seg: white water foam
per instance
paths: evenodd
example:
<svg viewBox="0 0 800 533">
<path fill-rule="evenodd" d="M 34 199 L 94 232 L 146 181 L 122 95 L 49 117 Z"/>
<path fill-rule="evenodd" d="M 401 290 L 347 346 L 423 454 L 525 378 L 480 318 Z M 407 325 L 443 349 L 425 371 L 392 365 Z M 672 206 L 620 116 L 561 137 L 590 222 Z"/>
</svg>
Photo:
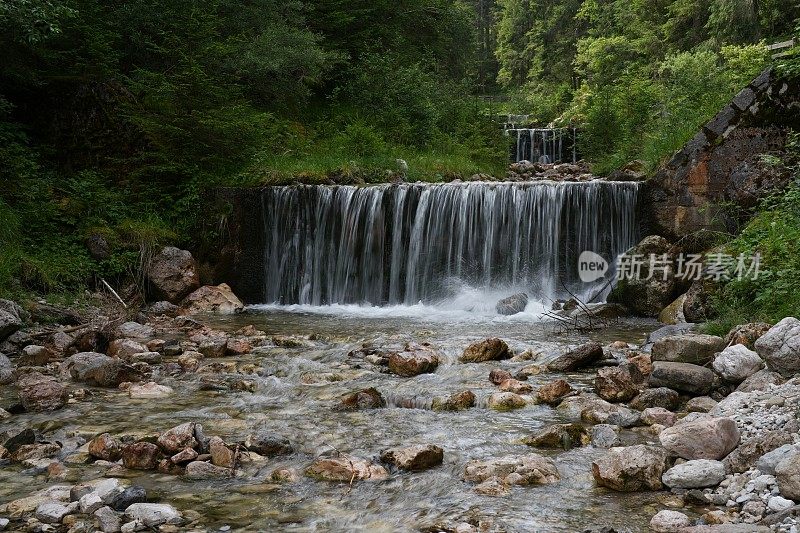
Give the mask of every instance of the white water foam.
<svg viewBox="0 0 800 533">
<path fill-rule="evenodd" d="M 277 303 L 253 305 L 247 308 L 257 312 L 284 312 L 338 316 L 344 318 L 373 319 L 402 318 L 433 322 L 529 322 L 542 320 L 543 313 L 551 308 L 550 304 L 530 300 L 523 312 L 508 316 L 498 314 L 495 309 L 497 301 L 510 295 L 525 291 L 512 288 L 477 288 L 463 285 L 453 298 L 436 303 L 427 304 L 420 302 L 414 305 L 392 305 L 378 306 L 366 304 L 341 304 L 319 305 L 298 304 L 282 305 Z"/>
</svg>

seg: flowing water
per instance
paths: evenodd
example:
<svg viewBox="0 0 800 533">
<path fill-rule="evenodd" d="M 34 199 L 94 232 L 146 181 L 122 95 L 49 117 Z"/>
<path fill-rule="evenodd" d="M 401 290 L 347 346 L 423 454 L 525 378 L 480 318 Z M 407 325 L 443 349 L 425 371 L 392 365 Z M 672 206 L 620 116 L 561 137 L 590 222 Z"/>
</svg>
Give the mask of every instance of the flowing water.
<svg viewBox="0 0 800 533">
<path fill-rule="evenodd" d="M 576 138 L 577 134 L 575 128 L 537 128 L 517 127 L 514 123 L 506 125 L 505 134 L 515 138 L 515 143 L 512 158 L 513 162 L 528 161 L 536 163 L 575 163 L 578 159 L 576 148 Z"/>
<path fill-rule="evenodd" d="M 251 477 L 228 481 L 194 482 L 156 473 L 133 473 L 133 481 L 180 509 L 197 509 L 214 528 L 229 525 L 236 531 L 415 531 L 436 524 L 477 518 L 492 519 L 500 531 L 580 531 L 589 526 L 613 525 L 620 531 L 643 531 L 650 516 L 660 509 L 662 494 L 620 494 L 595 487 L 589 470 L 592 459 L 604 452 L 590 447 L 566 451 L 543 451 L 555 459 L 563 480 L 551 486 L 514 488 L 508 497 L 478 496 L 461 478 L 466 461 L 534 451 L 517 441 L 541 426 L 562 420 L 555 409 L 535 404 L 506 414 L 485 408 L 486 397 L 495 390 L 486 377 L 493 364 L 462 364 L 455 361 L 467 343 L 489 336 L 503 337 L 518 352 L 528 348 L 544 352 L 543 360 L 590 338 L 604 343 L 614 340 L 641 342 L 653 323 L 628 321 L 588 336 L 563 332 L 529 314 L 507 317 L 474 316 L 421 306 L 381 309 L 344 306 L 310 309 L 263 306 L 236 318 L 214 318 L 209 324 L 229 331 L 250 323 L 270 334 L 314 335 L 314 340 L 299 348 L 266 347 L 237 360 L 240 366 L 253 363 L 258 375 L 243 376 L 258 383 L 255 392 L 211 392 L 199 390 L 200 374 L 156 375 L 155 381 L 172 386 L 177 393 L 167 399 L 133 401 L 122 391 L 91 388 L 92 398 L 51 414 L 17 415 L 5 427 L 33 427 L 66 443 L 74 434 L 89 437 L 104 431 L 117 435 L 150 435 L 186 421 L 202 422 L 207 435 L 219 435 L 230 441 L 241 441 L 256 427 L 266 427 L 292 440 L 298 453 L 273 459 Z M 358 482 L 352 487 L 303 479 L 298 483 L 278 486 L 269 482 L 270 471 L 286 465 L 302 471 L 319 453 L 332 448 L 361 457 L 374 458 L 386 447 L 433 442 L 445 449 L 444 465 L 422 473 L 394 473 L 387 482 Z M 379 346 L 409 340 L 432 342 L 447 358 L 435 373 L 406 379 L 363 369 L 363 361 L 346 355 L 366 341 Z M 389 408 L 346 413 L 331 410 L 339 395 L 373 385 L 387 397 Z M 42 476 L 21 475 L 18 468 L 0 469 L 0 502 L 27 495 L 46 484 Z M 460 412 L 435 412 L 428 409 L 432 397 L 469 388 L 478 396 L 478 407 Z M 88 466 L 69 466 L 87 480 L 97 476 L 102 470 Z M 590 386 L 592 374 L 573 374 L 566 377 L 575 386 Z M 557 376 L 544 373 L 530 378 L 533 388 Z M 0 402 L 11 403 L 13 390 L 0 392 Z M 513 371 L 530 362 L 497 364 Z M 628 438 L 638 442 L 645 438 L 632 433 Z"/>
<path fill-rule="evenodd" d="M 604 292 L 612 275 L 614 258 L 635 243 L 637 184 L 597 181 L 585 183 L 472 183 L 383 185 L 366 187 L 329 187 L 309 186 L 271 187 L 263 190 L 261 201 L 265 240 L 263 265 L 264 301 L 285 304 L 315 305 L 348 304 L 395 305 L 437 304 L 446 303 L 473 312 L 499 295 L 526 292 L 541 304 L 576 294 L 588 300 Z M 608 276 L 590 284 L 580 282 L 576 258 L 585 250 L 593 251 L 612 263 Z"/>
</svg>

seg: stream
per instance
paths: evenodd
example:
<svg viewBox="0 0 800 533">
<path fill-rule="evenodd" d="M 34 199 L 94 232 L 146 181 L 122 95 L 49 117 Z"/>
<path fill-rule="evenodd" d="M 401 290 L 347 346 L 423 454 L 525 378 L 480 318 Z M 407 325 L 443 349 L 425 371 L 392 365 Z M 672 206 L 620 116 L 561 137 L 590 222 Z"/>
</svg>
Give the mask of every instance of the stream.
<svg viewBox="0 0 800 533">
<path fill-rule="evenodd" d="M 207 434 L 241 442 L 257 426 L 287 437 L 297 449 L 294 454 L 269 460 L 255 475 L 226 481 L 192 481 L 153 472 L 130 472 L 131 481 L 180 509 L 193 509 L 205 516 L 203 523 L 214 528 L 228 526 L 235 531 L 418 531 L 466 521 L 488 520 L 496 531 L 574 532 L 593 527 L 612 526 L 619 531 L 641 531 L 664 504 L 665 493 L 617 493 L 596 487 L 591 475 L 591 461 L 604 451 L 590 446 L 571 450 L 535 450 L 517 442 L 535 429 L 561 420 L 555 408 L 532 404 L 509 413 L 486 409 L 484 400 L 497 389 L 488 381 L 488 371 L 497 366 L 511 371 L 543 361 L 590 339 L 605 344 L 618 340 L 639 344 L 657 325 L 652 321 L 625 319 L 608 328 L 586 334 L 565 331 L 531 311 L 510 317 L 479 313 L 453 312 L 434 306 L 359 307 L 353 306 L 254 306 L 236 317 L 205 317 L 199 320 L 215 328 L 233 331 L 250 324 L 270 335 L 311 336 L 301 347 L 264 346 L 243 357 L 213 360 L 256 365 L 256 392 L 200 391 L 198 373 L 153 376 L 154 381 L 174 387 L 176 393 L 167 399 L 132 400 L 123 391 L 91 388 L 92 397 L 52 413 L 19 415 L 0 427 L 32 427 L 63 442 L 79 435 L 88 439 L 101 432 L 139 436 L 157 433 L 183 422 L 201 422 Z M 279 485 L 270 482 L 270 473 L 277 467 L 291 467 L 300 472 L 319 454 L 332 449 L 375 460 L 383 448 L 429 442 L 444 448 L 444 464 L 420 473 L 393 472 L 387 481 L 343 484 L 321 482 L 302 477 L 298 483 Z M 555 458 L 562 481 L 540 487 L 514 487 L 508 496 L 479 496 L 461 477 L 468 460 L 536 452 Z M 378 346 L 408 341 L 431 342 L 446 357 L 435 373 L 408 378 L 367 370 L 362 360 L 347 355 L 367 342 Z M 528 349 L 544 354 L 534 361 L 461 364 L 456 360 L 468 343 L 488 337 L 502 337 L 517 354 Z M 18 466 L 0 469 L 0 502 L 10 501 L 49 485 L 43 476 L 24 475 Z M 375 387 L 387 398 L 388 408 L 339 413 L 331 408 L 342 394 L 367 387 Z M 429 409 L 431 399 L 467 388 L 477 394 L 477 407 L 459 412 L 435 412 Z M 69 465 L 73 476 L 90 480 L 103 474 L 91 465 Z M 566 378 L 575 388 L 590 387 L 594 372 L 568 374 Z M 560 375 L 545 371 L 529 380 L 534 389 Z M 14 402 L 12 386 L 0 391 L 2 405 Z M 643 442 L 648 438 L 629 431 L 628 440 Z"/>
</svg>

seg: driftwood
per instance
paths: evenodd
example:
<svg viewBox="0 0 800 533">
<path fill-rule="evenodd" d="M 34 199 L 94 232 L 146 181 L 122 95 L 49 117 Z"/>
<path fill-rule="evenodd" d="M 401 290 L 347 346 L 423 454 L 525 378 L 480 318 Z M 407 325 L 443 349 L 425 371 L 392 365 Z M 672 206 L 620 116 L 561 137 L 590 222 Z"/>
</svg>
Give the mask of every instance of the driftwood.
<svg viewBox="0 0 800 533">
<path fill-rule="evenodd" d="M 551 319 L 565 332 L 572 331 L 584 332 L 595 330 L 610 326 L 610 321 L 597 315 L 588 305 L 604 291 L 612 281 L 611 280 L 602 288 L 587 302 L 585 302 L 566 287 L 562 280 L 561 286 L 575 301 L 580 314 L 573 316 L 566 316 L 554 311 L 547 311 L 542 315 Z"/>
<path fill-rule="evenodd" d="M 102 278 L 99 279 L 102 283 L 113 295 L 123 306 L 126 310 L 128 308 L 127 304 L 126 304 L 115 290 Z"/>
</svg>

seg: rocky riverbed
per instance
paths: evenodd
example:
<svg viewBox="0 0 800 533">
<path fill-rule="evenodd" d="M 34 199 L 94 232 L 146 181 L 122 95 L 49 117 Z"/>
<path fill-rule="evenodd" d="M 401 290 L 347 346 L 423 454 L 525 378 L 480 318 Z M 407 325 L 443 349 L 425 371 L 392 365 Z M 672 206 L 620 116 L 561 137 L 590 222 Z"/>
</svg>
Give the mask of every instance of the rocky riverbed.
<svg viewBox="0 0 800 533">
<path fill-rule="evenodd" d="M 794 531 L 800 462 L 799 424 L 800 382 L 794 380 L 793 321 L 772 328 L 750 328 L 763 338 L 735 335 L 726 339 L 686 332 L 687 327 L 659 329 L 656 322 L 629 319 L 607 322 L 602 329 L 579 334 L 549 321 L 532 322 L 529 315 L 454 320 L 439 316 L 395 316 L 390 312 L 325 314 L 273 307 L 241 314 L 183 314 L 185 306 L 159 304 L 140 314 L 110 321 L 98 316 L 84 326 L 34 326 L 22 310 L 4 302 L 4 312 L 29 325 L 4 341 L 0 370 L 0 527 L 10 531 L 247 531 L 266 530 L 399 531 L 675 531 Z M 210 288 L 188 299 L 194 310 L 232 312 L 239 307 L 225 288 Z"/>
</svg>

